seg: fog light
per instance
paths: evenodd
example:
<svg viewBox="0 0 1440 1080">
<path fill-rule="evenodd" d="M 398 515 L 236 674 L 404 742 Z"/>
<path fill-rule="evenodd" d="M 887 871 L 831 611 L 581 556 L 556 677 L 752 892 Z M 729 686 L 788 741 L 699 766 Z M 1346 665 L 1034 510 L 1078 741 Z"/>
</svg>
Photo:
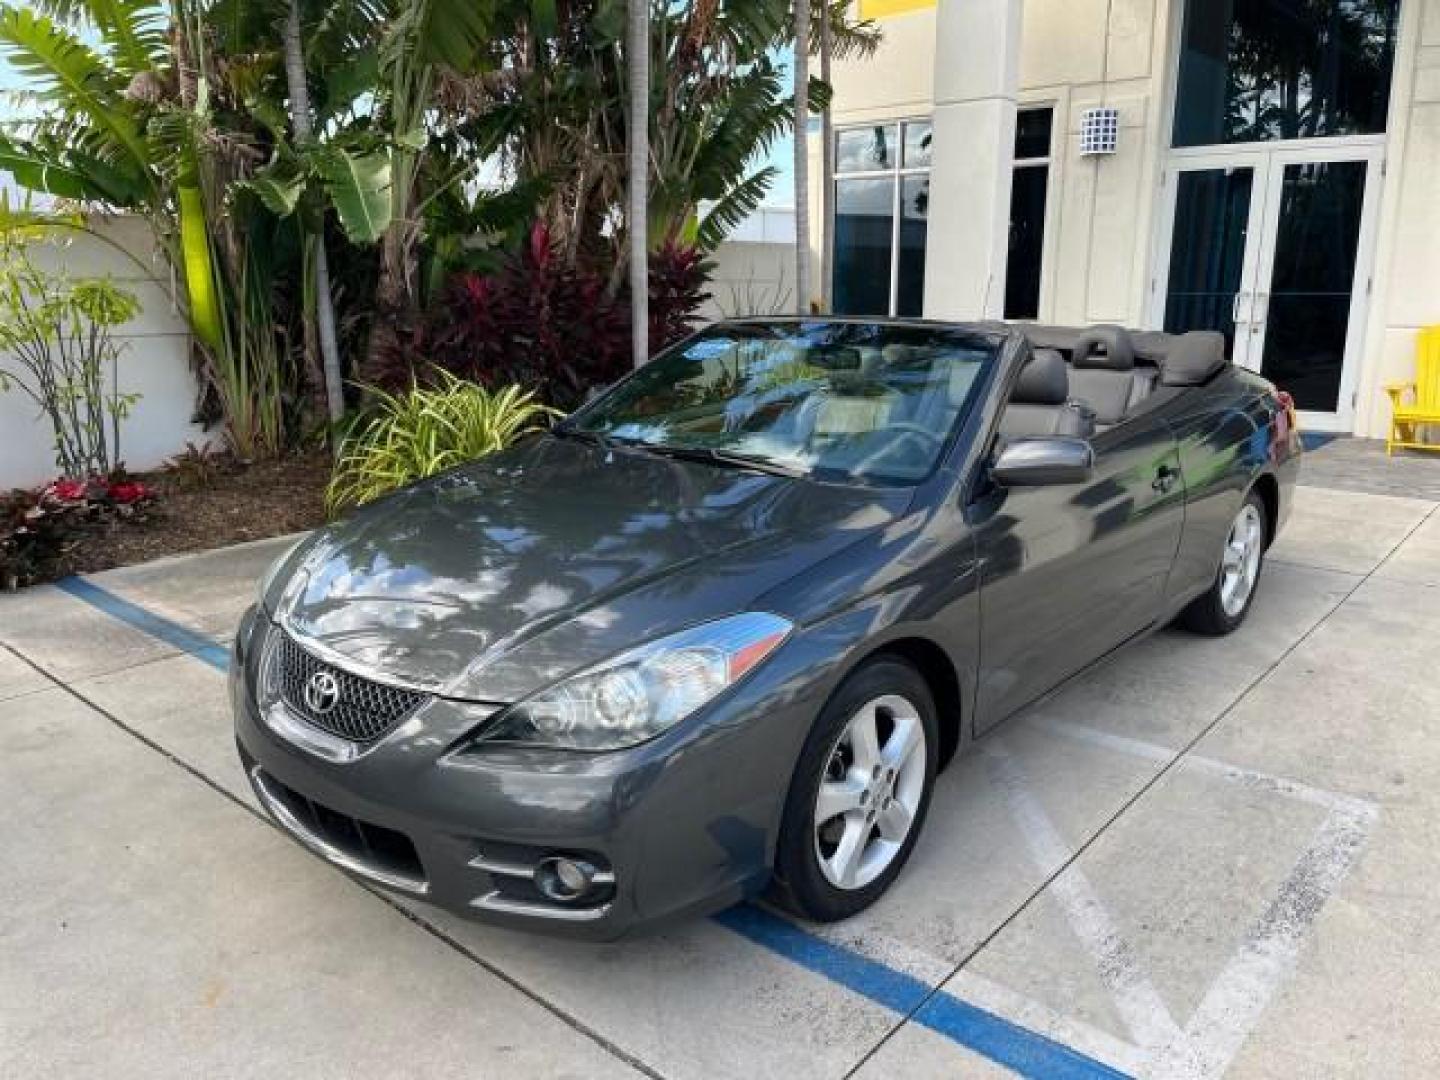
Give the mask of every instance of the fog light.
<svg viewBox="0 0 1440 1080">
<path fill-rule="evenodd" d="M 566 903 L 575 900 L 589 890 L 595 878 L 596 868 L 587 862 L 561 857 L 552 857 L 544 860 L 538 865 L 535 875 L 535 886 L 547 897 L 557 902 Z"/>
</svg>

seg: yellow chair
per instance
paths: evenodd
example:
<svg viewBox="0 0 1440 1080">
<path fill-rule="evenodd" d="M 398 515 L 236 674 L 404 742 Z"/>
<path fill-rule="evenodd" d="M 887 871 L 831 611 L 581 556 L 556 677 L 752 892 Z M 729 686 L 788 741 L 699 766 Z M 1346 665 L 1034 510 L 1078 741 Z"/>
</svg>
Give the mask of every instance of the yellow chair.
<svg viewBox="0 0 1440 1080">
<path fill-rule="evenodd" d="M 1391 431 L 1387 443 L 1387 455 L 1398 447 L 1440 450 L 1440 443 L 1421 441 L 1419 429 L 1426 425 L 1440 426 L 1440 324 L 1421 329 L 1418 335 L 1415 380 L 1409 383 L 1387 385 L 1385 389 L 1391 400 L 1393 413 Z"/>
</svg>

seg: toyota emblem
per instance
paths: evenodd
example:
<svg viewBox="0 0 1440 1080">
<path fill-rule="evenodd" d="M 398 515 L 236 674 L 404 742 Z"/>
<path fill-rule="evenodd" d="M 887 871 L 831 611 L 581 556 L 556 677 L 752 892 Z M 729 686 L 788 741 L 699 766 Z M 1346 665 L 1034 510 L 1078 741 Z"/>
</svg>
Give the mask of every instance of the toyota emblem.
<svg viewBox="0 0 1440 1080">
<path fill-rule="evenodd" d="M 306 706 L 316 715 L 325 715 L 332 711 L 340 701 L 340 690 L 338 682 L 332 674 L 327 671 L 317 671 L 310 677 L 305 686 L 303 694 Z"/>
</svg>

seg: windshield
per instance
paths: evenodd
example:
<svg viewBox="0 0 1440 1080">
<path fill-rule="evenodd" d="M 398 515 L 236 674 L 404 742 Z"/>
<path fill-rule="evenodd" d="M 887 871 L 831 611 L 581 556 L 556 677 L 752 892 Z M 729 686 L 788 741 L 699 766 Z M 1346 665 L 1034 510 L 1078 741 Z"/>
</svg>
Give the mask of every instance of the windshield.
<svg viewBox="0 0 1440 1080">
<path fill-rule="evenodd" d="M 575 415 L 559 429 L 728 465 L 754 464 L 826 479 L 914 485 L 931 473 L 959 420 L 967 413 L 982 373 L 998 352 L 998 339 L 970 331 L 932 327 L 857 323 L 798 322 L 722 324 L 666 352 Z"/>
</svg>

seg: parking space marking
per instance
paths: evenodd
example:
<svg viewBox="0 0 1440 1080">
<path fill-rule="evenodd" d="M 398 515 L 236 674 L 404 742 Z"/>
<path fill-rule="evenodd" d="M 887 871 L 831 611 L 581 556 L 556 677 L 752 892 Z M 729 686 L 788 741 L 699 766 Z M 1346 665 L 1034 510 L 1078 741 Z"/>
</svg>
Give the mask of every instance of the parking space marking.
<svg viewBox="0 0 1440 1080">
<path fill-rule="evenodd" d="M 1144 973 L 1135 950 L 1120 933 L 1085 874 L 1075 861 L 1075 851 L 1066 844 L 1033 792 L 1018 763 L 999 737 L 993 736 L 982 744 L 992 781 L 1000 788 L 1019 827 L 1033 863 L 1043 876 L 1055 875 L 1048 889 L 1063 912 L 1077 938 L 1093 958 L 1098 975 L 1113 999 L 1118 1013 L 1138 1046 L 1147 1049 L 1167 1047 L 1181 1032 L 1157 990 Z"/>
<path fill-rule="evenodd" d="M 1259 1020 L 1275 991 L 1297 964 L 1301 946 L 1324 905 L 1359 858 L 1378 813 L 1372 806 L 1367 813 L 1337 808 L 1327 816 L 1270 905 L 1248 931 L 1244 943 L 1209 988 L 1182 1035 L 1144 1070 L 1151 1075 L 1182 1078 L 1207 1078 L 1222 1075 Z"/>
<path fill-rule="evenodd" d="M 1023 1076 L 1049 1080 L 1088 1080 L 1125 1077 L 1124 1073 L 1096 1059 L 944 991 L 937 992 L 930 984 L 810 933 L 790 921 L 754 905 L 741 905 L 715 915 L 713 920 L 801 966 L 901 1014 L 913 1014 L 914 1021 Z"/>
<path fill-rule="evenodd" d="M 1026 1077 L 1123 1077 L 1130 1074 L 1199 1078 L 1222 1074 L 1262 1014 L 1271 996 L 1295 965 L 1304 939 L 1320 910 L 1357 860 L 1379 811 L 1372 803 L 1189 753 L 1197 739 L 1178 750 L 1064 721 L 1037 719 L 1022 721 L 1059 735 L 1075 738 L 1161 765 L 1152 784 L 1177 763 L 1203 770 L 1236 784 L 1321 806 L 1329 813 L 1278 894 L 1250 930 L 1243 945 L 1214 982 L 1184 1030 L 1178 1026 L 1076 863 L 1079 853 L 1068 847 L 1030 789 L 1013 755 L 993 736 L 983 744 L 992 779 L 1001 787 L 1037 867 L 1050 878 L 1040 889 L 1054 896 L 1092 957 L 1136 1045 L 1058 1015 L 1043 1006 L 963 969 L 975 953 L 950 970 L 949 984 L 932 982 L 937 961 L 926 963 L 927 978 L 921 979 L 755 905 L 735 907 L 714 917 L 717 923 L 797 965 L 899 1014 L 1006 1068 Z M 65 592 L 225 673 L 230 651 L 207 636 L 150 611 L 79 577 L 58 583 Z M 512 977 L 497 971 L 508 982 L 541 1001 Z M 408 917 L 435 932 L 428 921 L 397 908 Z M 462 949 L 489 971 L 494 966 Z"/>
<path fill-rule="evenodd" d="M 1201 755 L 1189 754 L 1184 759 L 1185 766 L 1214 775 L 1238 785 L 1306 802 L 1328 810 L 1339 810 L 1364 817 L 1376 813 L 1376 805 L 1368 800 L 1324 790 L 1287 778 L 1234 765 Z M 1071 721 L 1037 717 L 1022 721 L 1032 728 L 1098 745 L 1118 752 L 1160 763 L 1170 763 L 1179 752 L 1171 748 L 1116 734 Z"/>
<path fill-rule="evenodd" d="M 1192 754 L 1185 757 L 1183 765 L 1241 787 L 1300 801 L 1328 811 L 1278 893 L 1247 932 L 1242 945 L 1212 983 L 1185 1028 L 1168 1046 L 1162 1047 L 1139 1070 L 1146 1075 L 1184 1078 L 1219 1077 L 1260 1019 L 1271 998 L 1296 965 L 1303 942 L 1326 902 L 1353 868 L 1379 816 L 1379 806 L 1368 800 L 1320 789 L 1298 781 Z M 1027 721 L 1032 727 L 1152 761 L 1169 762 L 1176 751 L 1139 740 L 1102 731 L 1078 723 L 1049 719 Z"/>
<path fill-rule="evenodd" d="M 56 582 L 56 587 L 71 596 L 99 609 L 106 614 L 134 628 L 199 659 L 218 671 L 228 671 L 228 649 L 210 638 L 112 593 L 82 577 L 72 576 Z"/>
<path fill-rule="evenodd" d="M 810 933 L 794 923 L 754 905 L 741 905 L 714 916 L 714 921 L 802 967 L 913 1020 L 1020 1075 L 1037 1078 L 1115 1078 L 1127 1075 L 1088 1055 L 940 990 L 937 986 Z M 58 583 L 67 593 L 132 626 L 177 647 L 219 671 L 229 671 L 229 651 L 206 636 L 126 600 L 82 578 L 73 577 Z M 417 914 L 406 915 L 423 925 L 431 925 Z"/>
</svg>

